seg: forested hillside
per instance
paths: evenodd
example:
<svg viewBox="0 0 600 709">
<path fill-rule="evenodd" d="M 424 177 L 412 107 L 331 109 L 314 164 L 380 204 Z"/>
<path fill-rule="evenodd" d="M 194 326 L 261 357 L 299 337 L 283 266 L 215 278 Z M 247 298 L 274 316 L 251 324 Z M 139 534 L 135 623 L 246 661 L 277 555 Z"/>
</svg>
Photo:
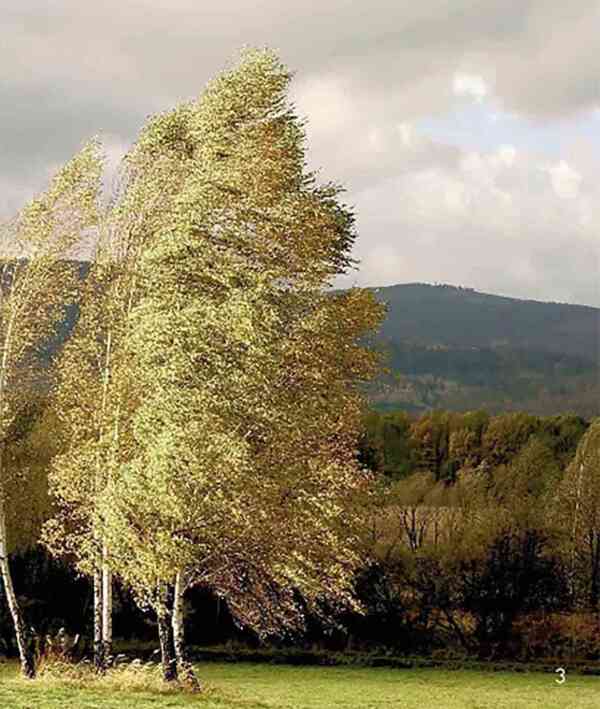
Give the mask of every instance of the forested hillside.
<svg viewBox="0 0 600 709">
<path fill-rule="evenodd" d="M 406 284 L 372 289 L 379 300 L 388 303 L 388 314 L 380 330 L 378 346 L 388 351 L 391 372 L 371 394 L 373 403 L 381 410 L 396 409 L 419 412 L 439 408 L 460 411 L 483 408 L 492 413 L 522 409 L 541 416 L 571 411 L 590 418 L 600 413 L 598 353 L 600 310 L 592 307 L 516 299 L 480 293 L 471 289 L 423 284 Z"/>
</svg>

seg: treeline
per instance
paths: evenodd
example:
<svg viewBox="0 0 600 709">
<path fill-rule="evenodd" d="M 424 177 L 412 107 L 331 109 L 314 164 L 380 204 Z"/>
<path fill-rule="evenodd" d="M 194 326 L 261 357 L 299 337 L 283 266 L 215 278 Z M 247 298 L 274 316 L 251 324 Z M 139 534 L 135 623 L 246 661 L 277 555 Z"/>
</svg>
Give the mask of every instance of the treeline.
<svg viewBox="0 0 600 709">
<path fill-rule="evenodd" d="M 372 563 L 364 572 L 362 592 L 369 609 L 363 628 L 372 633 L 371 640 L 393 646 L 399 651 L 459 651 L 484 657 L 534 657 L 578 656 L 589 659 L 600 658 L 600 644 L 597 630 L 600 607 L 600 420 L 588 422 L 574 415 L 540 418 L 521 413 L 491 417 L 481 411 L 461 415 L 440 411 L 416 419 L 402 413 L 367 415 L 361 456 L 379 474 L 380 488 L 365 532 Z"/>
<path fill-rule="evenodd" d="M 517 412 L 492 416 L 484 411 L 460 413 L 439 410 L 420 416 L 400 412 L 380 413 L 372 410 L 365 418 L 361 449 L 362 459 L 368 466 L 391 480 L 398 480 L 414 472 L 427 471 L 432 473 L 436 481 L 455 482 L 459 471 L 484 466 L 492 468 L 510 464 L 517 454 L 528 444 L 539 443 L 556 466 L 564 469 L 574 455 L 578 444 L 589 425 L 588 421 L 574 414 L 543 417 Z"/>
</svg>

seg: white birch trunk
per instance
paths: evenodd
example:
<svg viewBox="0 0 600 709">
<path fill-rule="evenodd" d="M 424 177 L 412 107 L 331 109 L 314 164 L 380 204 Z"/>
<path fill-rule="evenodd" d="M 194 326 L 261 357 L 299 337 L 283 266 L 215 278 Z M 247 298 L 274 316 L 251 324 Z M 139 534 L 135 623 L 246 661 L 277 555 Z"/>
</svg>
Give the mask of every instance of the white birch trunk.
<svg viewBox="0 0 600 709">
<path fill-rule="evenodd" d="M 107 562 L 107 549 L 105 544 L 103 550 L 102 581 L 102 633 L 103 663 L 105 667 L 108 664 L 112 655 L 112 591 L 112 573 Z"/>
<path fill-rule="evenodd" d="M 182 570 L 177 573 L 175 582 L 172 623 L 174 644 L 178 675 L 181 681 L 190 687 L 193 691 L 200 691 L 201 686 L 195 674 L 191 663 L 188 658 L 185 642 L 184 629 L 184 594 L 187 586 L 186 573 Z"/>
<path fill-rule="evenodd" d="M 102 570 L 98 565 L 94 571 L 93 582 L 93 587 L 94 601 L 93 605 L 94 623 L 94 667 L 99 672 L 104 671 L 103 645 L 102 622 Z"/>
<path fill-rule="evenodd" d="M 3 466 L 4 460 L 4 442 L 0 440 L 0 573 L 2 577 L 6 598 L 14 625 L 22 672 L 25 677 L 33 678 L 35 674 L 35 661 L 31 639 L 24 623 L 23 616 L 14 589 L 8 556 L 7 529 L 6 524 L 4 474 Z M 3 350 L 0 368 L 0 406 L 4 406 L 4 394 L 7 377 L 9 358 L 15 317 L 14 310 L 9 320 L 7 329 L 3 344 Z"/>
<path fill-rule="evenodd" d="M 101 549 L 100 558 L 97 559 L 93 577 L 94 597 L 94 667 L 99 672 L 104 672 L 106 668 L 105 637 L 107 604 L 110 603 L 110 599 L 106 599 L 107 575 L 107 570 L 105 562 L 106 552 L 106 546 L 101 540 L 99 532 L 95 529 L 94 534 L 96 542 Z M 110 371 L 110 363 L 112 339 L 112 331 L 108 330 L 103 375 L 103 389 L 100 413 L 100 427 L 98 431 L 98 444 L 96 470 L 94 481 L 94 495 L 98 496 L 102 487 L 101 460 L 100 446 L 102 442 L 102 426 L 107 404 L 107 396 Z"/>
<path fill-rule="evenodd" d="M 32 679 L 35 675 L 35 661 L 31 639 L 25 625 L 20 607 L 15 593 L 9 565 L 6 524 L 4 487 L 2 477 L 2 449 L 0 445 L 0 572 L 8 605 L 14 625 L 22 672 L 25 677 Z"/>
</svg>

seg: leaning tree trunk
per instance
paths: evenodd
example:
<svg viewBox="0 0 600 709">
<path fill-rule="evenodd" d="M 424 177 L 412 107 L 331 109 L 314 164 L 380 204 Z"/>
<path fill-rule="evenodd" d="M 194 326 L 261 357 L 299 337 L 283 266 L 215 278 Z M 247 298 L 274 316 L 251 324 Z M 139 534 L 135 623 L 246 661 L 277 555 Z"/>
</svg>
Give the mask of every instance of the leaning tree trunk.
<svg viewBox="0 0 600 709">
<path fill-rule="evenodd" d="M 582 479 L 584 472 L 584 463 L 580 464 L 576 482 L 575 505 L 573 516 L 573 522 L 571 534 L 571 553 L 570 566 L 567 577 L 569 594 L 574 607 L 576 600 L 576 588 L 575 581 L 576 573 L 575 569 L 576 565 L 577 547 L 577 527 L 579 514 L 581 505 L 582 483 Z"/>
<path fill-rule="evenodd" d="M 94 610 L 94 651 L 93 660 L 96 671 L 103 672 L 105 668 L 104 661 L 102 624 L 103 616 L 102 612 L 103 608 L 102 599 L 102 570 L 98 564 L 94 571 L 93 580 Z"/>
<path fill-rule="evenodd" d="M 105 544 L 103 550 L 102 583 L 102 654 L 103 666 L 105 667 L 110 663 L 112 655 L 112 573 L 107 562 L 107 549 Z"/>
<path fill-rule="evenodd" d="M 35 659 L 32 639 L 27 631 L 14 589 L 8 558 L 8 552 L 5 507 L 5 496 L 2 465 L 3 451 L 0 444 L 0 572 L 4 586 L 5 593 L 8 605 L 14 625 L 22 672 L 25 677 L 32 679 L 35 675 Z"/>
<path fill-rule="evenodd" d="M 107 588 L 109 586 L 106 559 L 107 550 L 105 545 L 97 528 L 94 532 L 94 539 L 99 550 L 95 563 L 93 580 L 94 588 L 94 664 L 96 671 L 104 673 L 108 657 L 105 652 L 105 631 L 110 623 L 107 613 L 111 599 L 106 597 Z M 109 328 L 106 342 L 102 397 L 100 410 L 101 422 L 105 414 L 107 403 L 108 388 L 109 384 L 112 340 L 112 330 Z M 97 453 L 96 470 L 94 478 L 94 494 L 97 500 L 103 481 L 100 450 L 98 448 Z M 97 444 L 100 445 L 102 440 L 102 426 L 99 427 Z"/>
<path fill-rule="evenodd" d="M 186 587 L 185 571 L 179 571 L 176 577 L 174 593 L 173 614 L 172 620 L 175 654 L 176 658 L 178 675 L 181 681 L 194 691 L 201 691 L 201 686 L 195 674 L 191 663 L 188 657 L 184 634 L 184 595 Z"/>
<path fill-rule="evenodd" d="M 175 651 L 172 615 L 171 611 L 173 591 L 172 587 L 166 586 L 160 590 L 157 611 L 158 629 L 161 653 L 161 659 L 163 674 L 163 679 L 167 682 L 171 682 L 177 680 L 177 662 Z"/>
</svg>

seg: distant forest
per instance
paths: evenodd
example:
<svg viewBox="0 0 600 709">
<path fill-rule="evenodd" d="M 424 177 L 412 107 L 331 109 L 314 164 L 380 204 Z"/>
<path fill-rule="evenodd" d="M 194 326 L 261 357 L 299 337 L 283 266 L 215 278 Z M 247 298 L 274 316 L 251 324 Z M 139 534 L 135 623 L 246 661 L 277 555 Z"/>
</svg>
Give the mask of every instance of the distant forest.
<svg viewBox="0 0 600 709">
<path fill-rule="evenodd" d="M 372 344 L 387 353 L 389 374 L 369 389 L 371 401 L 379 411 L 400 409 L 420 413 L 440 408 L 456 411 L 483 409 L 490 412 L 522 411 L 545 416 L 571 411 L 588 418 L 600 414 L 600 376 L 599 363 L 600 309 L 584 306 L 521 300 L 479 293 L 472 289 L 422 284 L 406 284 L 372 289 L 378 300 L 388 304 L 388 314 Z"/>
<path fill-rule="evenodd" d="M 436 482 L 455 483 L 460 475 L 482 466 L 492 471 L 500 466 L 510 465 L 526 446 L 535 444 L 544 448 L 548 459 L 560 469 L 565 469 L 572 459 L 582 436 L 588 429 L 590 422 L 575 414 L 565 414 L 548 417 L 541 417 L 521 412 L 509 413 L 493 416 L 483 410 L 460 413 L 438 410 L 419 416 L 400 411 L 383 413 L 371 410 L 366 416 L 360 454 L 365 464 L 391 482 L 422 472 L 431 473 Z"/>
</svg>

